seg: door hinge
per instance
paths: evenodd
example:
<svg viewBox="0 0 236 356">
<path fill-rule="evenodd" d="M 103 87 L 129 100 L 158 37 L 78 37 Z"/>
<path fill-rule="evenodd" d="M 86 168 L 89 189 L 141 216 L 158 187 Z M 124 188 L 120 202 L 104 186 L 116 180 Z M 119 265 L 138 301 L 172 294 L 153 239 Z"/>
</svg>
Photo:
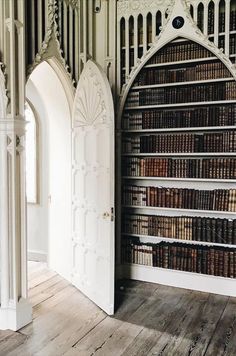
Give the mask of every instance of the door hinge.
<svg viewBox="0 0 236 356">
<path fill-rule="evenodd" d="M 115 216 L 114 215 L 114 207 L 111 207 L 111 221 L 114 221 Z"/>
</svg>

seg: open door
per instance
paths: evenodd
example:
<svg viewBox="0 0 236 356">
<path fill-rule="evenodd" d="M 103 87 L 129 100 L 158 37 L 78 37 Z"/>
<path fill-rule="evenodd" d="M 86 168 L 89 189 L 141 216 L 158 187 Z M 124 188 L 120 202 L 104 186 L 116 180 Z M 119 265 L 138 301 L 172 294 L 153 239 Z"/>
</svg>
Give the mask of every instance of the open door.
<svg viewBox="0 0 236 356">
<path fill-rule="evenodd" d="M 106 75 L 98 65 L 90 60 L 86 63 L 77 87 L 73 112 L 73 120 L 72 175 L 72 203 L 73 255 L 73 264 L 72 283 L 109 315 L 114 314 L 114 211 L 114 110 L 111 90 Z"/>
</svg>

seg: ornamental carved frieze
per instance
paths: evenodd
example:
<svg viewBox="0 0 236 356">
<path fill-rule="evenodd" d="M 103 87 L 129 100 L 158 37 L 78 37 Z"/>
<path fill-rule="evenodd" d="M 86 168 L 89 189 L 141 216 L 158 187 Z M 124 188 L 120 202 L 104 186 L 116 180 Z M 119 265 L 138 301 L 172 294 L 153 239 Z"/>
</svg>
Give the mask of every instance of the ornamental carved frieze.
<svg viewBox="0 0 236 356">
<path fill-rule="evenodd" d="M 66 3 L 66 5 L 69 5 L 73 7 L 74 8 L 79 7 L 79 0 L 58 0 Z"/>
<path fill-rule="evenodd" d="M 117 12 L 119 17 L 125 16 L 133 14 L 142 12 L 143 11 L 147 11 L 158 10 L 162 8 L 164 9 L 168 7 L 174 1 L 172 0 L 119 0 L 117 3 Z"/>
</svg>

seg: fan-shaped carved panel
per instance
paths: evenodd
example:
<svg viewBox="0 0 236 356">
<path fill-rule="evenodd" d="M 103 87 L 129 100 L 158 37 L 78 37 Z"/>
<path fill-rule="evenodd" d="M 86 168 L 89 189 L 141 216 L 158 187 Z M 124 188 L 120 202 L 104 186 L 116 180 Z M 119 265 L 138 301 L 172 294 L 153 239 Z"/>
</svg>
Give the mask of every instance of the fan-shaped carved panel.
<svg viewBox="0 0 236 356">
<path fill-rule="evenodd" d="M 96 65 L 91 60 L 87 62 L 86 66 L 81 75 L 76 94 L 74 110 L 74 128 L 81 126 L 87 126 L 97 124 L 105 123 L 109 123 L 111 119 L 109 112 L 111 113 L 113 109 L 112 103 L 108 99 L 106 94 L 108 89 L 104 82 L 104 72 L 98 71 Z"/>
</svg>

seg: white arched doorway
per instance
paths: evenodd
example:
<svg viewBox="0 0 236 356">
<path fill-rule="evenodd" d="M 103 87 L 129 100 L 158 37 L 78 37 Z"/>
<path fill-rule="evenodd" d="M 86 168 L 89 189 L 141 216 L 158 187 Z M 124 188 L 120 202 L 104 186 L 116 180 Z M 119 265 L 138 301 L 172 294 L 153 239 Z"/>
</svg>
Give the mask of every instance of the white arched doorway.
<svg viewBox="0 0 236 356">
<path fill-rule="evenodd" d="M 71 112 L 68 97 L 68 90 L 66 81 L 63 80 L 64 74 L 59 77 L 53 68 L 46 62 L 42 62 L 32 73 L 27 81 L 26 90 L 26 97 L 30 105 L 34 112 L 37 122 L 37 180 L 37 202 L 28 202 L 27 207 L 28 254 L 30 259 L 48 262 L 49 267 L 57 272 L 67 279 L 70 279 L 71 229 Z"/>
</svg>

